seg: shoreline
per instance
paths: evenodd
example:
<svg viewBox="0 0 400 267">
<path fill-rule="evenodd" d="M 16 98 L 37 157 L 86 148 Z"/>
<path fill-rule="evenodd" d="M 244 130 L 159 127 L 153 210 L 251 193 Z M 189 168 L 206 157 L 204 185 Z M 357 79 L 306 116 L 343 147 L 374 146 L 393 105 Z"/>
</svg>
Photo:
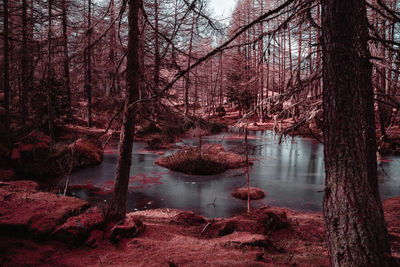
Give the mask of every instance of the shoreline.
<svg viewBox="0 0 400 267">
<path fill-rule="evenodd" d="M 102 222 L 100 212 L 86 206 L 86 202 L 70 197 L 60 197 L 47 193 L 37 191 L 35 183 L 28 181 L 3 183 L 0 187 L 0 195 L 5 206 L 19 203 L 14 209 L 13 214 L 20 216 L 14 220 L 17 224 L 8 224 L 9 231 L 0 235 L 0 263 L 4 266 L 13 266 L 26 264 L 33 265 L 92 266 L 126 266 L 134 264 L 136 266 L 158 266 L 163 265 L 184 266 L 190 264 L 194 266 L 241 266 L 245 265 L 266 266 L 273 264 L 305 266 L 329 266 L 329 261 L 322 216 L 322 212 L 296 212 L 286 208 L 266 207 L 232 217 L 211 219 L 185 211 L 173 209 L 155 209 L 135 212 L 127 214 L 127 218 L 131 217 L 142 221 L 146 229 L 136 237 L 121 238 L 117 243 L 109 241 L 113 225 Z M 24 216 L 19 215 L 27 207 L 22 203 L 28 203 L 32 211 L 44 199 L 61 201 L 59 207 L 62 211 L 73 207 L 81 211 L 69 213 L 63 225 L 58 225 L 52 214 L 64 215 L 57 209 L 49 213 L 36 214 L 34 219 L 48 223 L 33 226 L 27 218 L 28 231 L 24 234 L 17 229 L 22 229 Z M 393 256 L 400 257 L 400 196 L 384 200 L 383 205 L 391 243 Z M 3 206 L 0 218 L 0 228 L 5 229 L 5 218 L 12 221 L 12 216 L 6 213 Z M 43 229 L 45 224 L 47 228 L 53 223 L 54 230 L 48 235 Z M 12 200 L 6 198 L 11 194 L 21 197 Z M 33 236 L 31 230 L 32 226 L 40 230 Z M 73 221 L 82 221 L 81 227 L 74 226 Z M 87 238 L 77 245 L 74 243 L 83 236 Z M 34 198 L 35 194 L 42 198 Z M 98 224 L 88 224 L 94 221 Z"/>
</svg>

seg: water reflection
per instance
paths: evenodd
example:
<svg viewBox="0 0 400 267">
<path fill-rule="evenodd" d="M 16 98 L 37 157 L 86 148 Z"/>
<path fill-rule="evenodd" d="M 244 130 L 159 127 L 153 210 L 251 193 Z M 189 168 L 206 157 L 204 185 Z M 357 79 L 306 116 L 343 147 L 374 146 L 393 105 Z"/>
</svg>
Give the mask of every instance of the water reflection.
<svg viewBox="0 0 400 267">
<path fill-rule="evenodd" d="M 269 205 L 286 207 L 299 211 L 321 211 L 324 182 L 323 146 L 312 139 L 295 137 L 285 138 L 282 144 L 278 144 L 279 138 L 275 137 L 271 131 L 251 133 L 249 137 L 250 156 L 256 159 L 251 169 L 250 178 L 251 185 L 262 188 L 268 195 L 262 200 L 250 202 L 253 208 Z M 144 145 L 140 143 L 134 143 L 133 152 L 130 186 L 127 204 L 129 210 L 165 207 L 196 211 L 208 217 L 225 217 L 240 213 L 246 210 L 246 202 L 232 197 L 231 192 L 237 187 L 244 186 L 246 181 L 244 172 L 240 169 L 230 170 L 218 175 L 206 176 L 193 176 L 170 171 L 153 163 L 158 156 L 154 153 L 144 150 Z M 104 162 L 98 166 L 76 172 L 71 176 L 71 185 L 80 185 L 89 183 L 111 193 L 117 158 L 116 154 L 107 153 L 104 157 Z M 391 158 L 395 161 L 383 162 L 380 174 L 383 178 L 380 189 L 383 198 L 400 195 L 400 172 L 399 163 L 396 158 Z M 226 149 L 244 153 L 243 136 L 233 133 L 226 135 L 222 134 L 202 138 L 204 143 L 222 143 Z M 102 203 L 110 198 L 111 194 L 95 195 L 89 195 L 81 189 L 74 194 L 93 202 Z M 189 139 L 184 139 L 182 143 L 195 145 L 197 140 Z M 171 154 L 175 150 L 167 150 L 166 155 Z"/>
</svg>

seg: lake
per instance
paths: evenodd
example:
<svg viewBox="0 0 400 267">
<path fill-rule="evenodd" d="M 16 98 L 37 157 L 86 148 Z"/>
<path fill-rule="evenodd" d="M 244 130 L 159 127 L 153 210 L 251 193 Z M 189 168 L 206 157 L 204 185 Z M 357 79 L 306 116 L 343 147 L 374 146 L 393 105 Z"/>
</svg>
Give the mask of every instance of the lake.
<svg viewBox="0 0 400 267">
<path fill-rule="evenodd" d="M 160 156 L 154 151 L 147 151 L 144 143 L 133 143 L 133 155 L 127 204 L 129 211 L 158 208 L 170 208 L 194 211 L 210 218 L 219 217 L 227 217 L 247 211 L 246 201 L 235 199 L 231 194 L 234 188 L 246 186 L 245 173 L 243 169 L 228 170 L 222 174 L 207 176 L 188 175 L 172 171 L 154 164 L 155 159 Z M 270 131 L 249 133 L 249 156 L 255 160 L 250 172 L 250 185 L 261 188 L 266 192 L 266 196 L 263 200 L 251 201 L 251 208 L 258 208 L 266 205 L 284 207 L 299 211 L 321 211 L 325 176 L 323 158 L 323 146 L 314 139 L 301 137 L 290 137 L 284 138 L 282 143 L 278 145 L 279 137 Z M 117 143 L 111 143 L 105 151 L 103 163 L 94 167 L 74 172 L 70 177 L 71 194 L 87 200 L 93 204 L 107 203 L 111 196 L 117 158 Z M 400 157 L 395 157 L 384 158 L 378 169 L 381 195 L 383 199 L 400 195 Z M 240 153 L 244 153 L 244 142 L 243 135 L 235 133 L 207 136 L 202 138 L 202 143 L 218 143 L 223 145 L 226 150 Z M 197 145 L 197 139 L 190 138 L 184 138 L 178 145 Z M 176 149 L 164 150 L 165 155 L 171 155 Z M 100 190 L 96 192 L 87 188 L 93 188 Z"/>
</svg>

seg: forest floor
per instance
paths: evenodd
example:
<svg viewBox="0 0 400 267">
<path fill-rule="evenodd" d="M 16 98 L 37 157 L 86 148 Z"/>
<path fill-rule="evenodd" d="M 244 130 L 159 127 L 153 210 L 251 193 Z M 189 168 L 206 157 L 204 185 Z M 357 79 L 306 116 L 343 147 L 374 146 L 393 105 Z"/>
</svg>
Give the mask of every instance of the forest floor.
<svg viewBox="0 0 400 267">
<path fill-rule="evenodd" d="M 267 207 L 230 218 L 220 219 L 207 219 L 189 212 L 167 209 L 160 209 L 141 211 L 128 214 L 127 218 L 137 218 L 143 222 L 145 229 L 138 236 L 119 239 L 119 242 L 110 242 L 112 224 L 102 224 L 102 214 L 87 205 L 84 201 L 70 197 L 64 197 L 38 191 L 36 183 L 29 181 L 0 183 L 1 212 L 0 221 L 0 266 L 7 266 L 329 266 L 327 246 L 324 236 L 323 218 L 321 213 L 298 213 L 288 209 Z M 385 200 L 383 205 L 387 222 L 393 257 L 400 257 L 400 197 Z"/>
<path fill-rule="evenodd" d="M 111 236 L 113 224 L 106 224 L 101 210 L 82 200 L 39 191 L 39 186 L 33 181 L 6 181 L 17 178 L 13 170 L 0 170 L 0 179 L 7 182 L 0 182 L 0 266 L 329 266 L 327 244 L 325 240 L 323 219 L 321 213 L 299 213 L 288 209 L 268 207 L 230 218 L 210 219 L 179 210 L 159 209 L 134 212 L 129 214 L 127 218 L 137 218 L 145 225 L 146 229 L 137 236 L 124 238 L 118 242 L 112 242 Z M 400 259 L 400 196 L 386 200 L 383 205 L 387 223 L 393 256 Z M 248 124 L 248 130 L 279 130 L 290 126 L 294 122 L 290 119 L 276 121 L 272 119 L 262 123 L 253 117 Z M 225 116 L 215 116 L 209 120 L 230 126 L 244 126 L 238 111 L 228 110 Z M 97 135 L 104 130 L 72 126 L 64 139 L 85 135 Z M 399 139 L 400 132 L 399 128 L 392 128 L 390 138 Z M 305 135 L 294 130 L 288 133 Z M 321 134 L 316 130 L 313 134 Z"/>
</svg>

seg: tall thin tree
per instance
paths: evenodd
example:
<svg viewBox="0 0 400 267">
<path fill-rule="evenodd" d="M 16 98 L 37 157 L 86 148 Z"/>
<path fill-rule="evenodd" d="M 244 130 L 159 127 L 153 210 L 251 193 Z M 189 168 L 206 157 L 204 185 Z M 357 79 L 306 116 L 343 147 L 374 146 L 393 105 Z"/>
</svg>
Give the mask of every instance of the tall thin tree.
<svg viewBox="0 0 400 267">
<path fill-rule="evenodd" d="M 92 33 L 93 31 L 91 22 L 92 12 L 92 0 L 88 0 L 88 11 L 87 18 L 86 41 L 86 47 L 84 56 L 85 60 L 85 90 L 87 98 L 87 123 L 89 128 L 93 125 L 92 112 L 92 68 L 91 64 L 92 54 L 92 47 L 91 43 Z"/>
<path fill-rule="evenodd" d="M 20 104 L 22 123 L 20 124 L 24 125 L 26 121 L 27 117 L 27 98 L 29 81 L 28 80 L 28 51 L 27 43 L 28 39 L 28 35 L 27 28 L 28 30 L 27 15 L 27 0 L 22 0 L 22 40 L 21 63 L 21 74 L 22 86 L 20 94 Z"/>
<path fill-rule="evenodd" d="M 129 26 L 128 49 L 126 75 L 127 88 L 123 119 L 123 123 L 121 131 L 116 172 L 114 192 L 109 211 L 110 218 L 118 220 L 125 218 L 126 208 L 126 204 L 132 156 L 132 149 L 134 134 L 136 108 L 132 108 L 132 106 L 139 97 L 140 74 L 139 47 L 139 36 L 138 13 L 141 0 L 129 0 Z"/>
<path fill-rule="evenodd" d="M 4 9 L 3 13 L 4 19 L 3 17 L 4 28 L 3 33 L 4 31 L 4 39 L 3 62 L 4 66 L 3 74 L 4 98 L 5 120 L 5 128 L 7 133 L 9 128 L 10 114 L 9 108 L 10 96 L 10 88 L 9 73 L 10 69 L 9 62 L 9 17 L 8 3 L 8 0 L 3 0 L 3 9 Z"/>
<path fill-rule="evenodd" d="M 67 115 L 68 119 L 71 119 L 72 115 L 71 108 L 71 96 L 70 75 L 70 67 L 68 45 L 68 19 L 67 14 L 68 2 L 67 0 L 63 0 L 62 5 L 62 33 L 63 39 L 62 37 L 63 45 L 63 72 L 64 70 L 63 79 L 63 84 L 65 88 L 67 95 Z"/>
<path fill-rule="evenodd" d="M 53 150 L 54 140 L 54 116 L 52 98 L 53 100 L 53 77 L 52 54 L 52 23 L 53 15 L 52 17 L 53 0 L 48 0 L 48 46 L 47 69 L 47 99 L 48 117 L 48 121 L 50 140 L 50 150 L 52 151 Z"/>
</svg>

